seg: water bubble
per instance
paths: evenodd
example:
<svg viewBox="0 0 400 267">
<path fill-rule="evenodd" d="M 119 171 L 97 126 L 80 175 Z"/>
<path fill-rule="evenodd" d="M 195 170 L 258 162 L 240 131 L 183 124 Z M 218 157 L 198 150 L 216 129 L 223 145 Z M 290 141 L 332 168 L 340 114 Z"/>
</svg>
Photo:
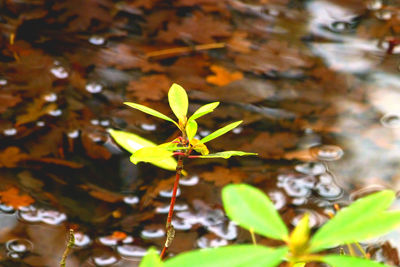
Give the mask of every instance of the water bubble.
<svg viewBox="0 0 400 267">
<path fill-rule="evenodd" d="M 100 255 L 98 256 L 93 256 L 93 262 L 98 266 L 106 266 L 111 265 L 117 263 L 119 259 L 114 255 Z"/>
<path fill-rule="evenodd" d="M 168 213 L 169 211 L 170 205 L 168 204 L 166 205 L 157 207 L 155 211 L 157 213 Z M 188 209 L 188 205 L 186 204 L 175 204 L 174 207 L 174 211 L 183 211 Z"/>
<path fill-rule="evenodd" d="M 235 134 L 239 134 L 243 131 L 243 127 L 236 127 L 238 128 L 235 128 L 231 131 Z"/>
<path fill-rule="evenodd" d="M 13 206 L 6 205 L 4 204 L 0 204 L 0 211 L 4 212 L 5 213 L 13 213 L 15 211 Z"/>
<path fill-rule="evenodd" d="M 380 120 L 381 124 L 386 127 L 391 128 L 400 128 L 400 114 L 392 113 L 387 113 L 389 114 L 385 114 Z"/>
<path fill-rule="evenodd" d="M 308 162 L 306 163 L 299 164 L 295 166 L 295 170 L 301 173 L 311 175 L 318 175 L 324 173 L 326 170 L 325 165 L 319 162 Z"/>
<path fill-rule="evenodd" d="M 178 220 L 174 219 L 173 221 L 172 219 L 172 224 L 175 229 L 178 230 L 190 230 L 192 228 L 192 224 L 191 224 L 188 222 L 184 220 Z"/>
<path fill-rule="evenodd" d="M 336 32 L 340 32 L 349 31 L 347 30 L 351 29 L 351 24 L 347 22 L 343 21 L 338 21 L 331 24 L 331 30 L 335 31 Z"/>
<path fill-rule="evenodd" d="M 63 79 L 67 78 L 69 74 L 68 73 L 65 69 L 65 68 L 61 66 L 58 66 L 54 67 L 50 70 L 51 72 L 56 78 Z"/>
<path fill-rule="evenodd" d="M 330 199 L 336 199 L 341 197 L 343 193 L 343 190 L 335 184 L 334 183 L 330 184 L 328 184 L 318 183 L 315 189 L 318 194 L 322 197 Z"/>
<path fill-rule="evenodd" d="M 97 119 L 93 119 L 89 121 L 91 122 L 90 123 L 93 125 L 99 125 L 99 120 Z"/>
<path fill-rule="evenodd" d="M 185 186 L 192 186 L 196 185 L 199 181 L 199 176 L 195 175 L 191 176 L 187 178 L 183 178 L 179 180 L 179 184 Z"/>
<path fill-rule="evenodd" d="M 31 206 L 30 209 L 26 210 L 25 210 L 20 209 L 18 214 L 21 219 L 27 222 L 40 222 L 41 220 L 41 215 L 38 210 L 34 207 Z"/>
<path fill-rule="evenodd" d="M 8 81 L 7 83 L 7 80 L 3 79 L 0 79 L 0 86 L 4 86 L 7 85 Z"/>
<path fill-rule="evenodd" d="M 56 110 L 52 110 L 47 113 L 50 115 L 56 117 L 62 115 L 62 110 L 60 109 L 54 109 Z"/>
<path fill-rule="evenodd" d="M 37 121 L 36 124 L 36 126 L 41 127 L 45 126 L 45 122 L 43 121 Z"/>
<path fill-rule="evenodd" d="M 5 245 L 7 250 L 11 252 L 21 253 L 25 253 L 31 251 L 33 247 L 33 246 L 32 242 L 26 239 L 12 239 L 14 240 L 9 240 Z"/>
<path fill-rule="evenodd" d="M 277 186 L 284 189 L 287 194 L 292 197 L 303 197 L 307 196 L 311 193 L 311 189 L 314 187 L 316 180 L 317 179 L 313 176 L 300 176 L 293 174 L 282 174 L 278 176 L 278 181 Z"/>
<path fill-rule="evenodd" d="M 235 223 L 231 221 L 230 220 L 227 226 L 224 224 L 214 225 L 207 227 L 207 229 L 215 234 L 219 237 L 223 239 L 230 240 L 236 239 L 238 234 L 237 229 L 237 227 Z"/>
<path fill-rule="evenodd" d="M 76 138 L 79 136 L 79 130 L 74 130 L 72 131 L 67 134 L 69 138 L 75 139 Z"/>
<path fill-rule="evenodd" d="M 137 196 L 126 196 L 128 197 L 124 197 L 123 201 L 127 204 L 132 205 L 139 203 L 139 197 Z"/>
<path fill-rule="evenodd" d="M 41 218 L 41 222 L 51 225 L 57 225 L 66 220 L 67 218 L 66 214 L 60 212 L 55 210 L 47 210 L 39 209 L 39 215 Z"/>
<path fill-rule="evenodd" d="M 339 159 L 343 156 L 344 152 L 343 151 L 339 146 L 333 145 L 322 145 L 318 146 L 315 146 L 310 148 L 309 150 L 312 157 L 319 160 L 324 161 L 334 161 Z"/>
<path fill-rule="evenodd" d="M 210 134 L 211 132 L 207 130 L 201 130 L 203 131 L 199 131 L 199 135 L 203 137 L 204 137 Z"/>
<path fill-rule="evenodd" d="M 18 253 L 12 251 L 7 253 L 7 257 L 14 259 L 17 259 L 21 257 L 22 256 Z"/>
<path fill-rule="evenodd" d="M 102 138 L 103 136 L 97 133 L 89 133 L 88 136 L 94 143 L 101 142 L 102 140 Z"/>
<path fill-rule="evenodd" d="M 165 235 L 165 231 L 162 229 L 150 229 L 146 230 L 143 230 L 141 233 L 141 237 L 144 239 L 154 239 L 162 237 Z"/>
<path fill-rule="evenodd" d="M 90 93 L 100 93 L 102 91 L 103 87 L 101 84 L 93 82 L 89 83 L 85 86 L 86 90 Z"/>
<path fill-rule="evenodd" d="M 157 129 L 155 128 L 157 128 L 155 124 L 146 124 L 144 123 L 140 125 L 142 129 L 148 131 L 153 131 Z"/>
<path fill-rule="evenodd" d="M 81 232 L 74 232 L 74 236 L 75 240 L 74 245 L 78 247 L 84 247 L 90 244 L 91 242 L 91 240 L 89 236 Z"/>
<path fill-rule="evenodd" d="M 381 0 L 371 0 L 367 2 L 367 8 L 370 10 L 377 10 L 381 9 L 383 5 Z"/>
<path fill-rule="evenodd" d="M 138 246 L 133 245 L 129 245 L 123 244 L 125 245 L 118 246 L 117 249 L 118 253 L 123 256 L 130 257 L 143 257 L 145 254 L 146 256 L 147 251 L 146 249 Z"/>
<path fill-rule="evenodd" d="M 273 192 L 269 192 L 268 195 L 271 200 L 274 204 L 275 209 L 279 210 L 285 206 L 286 202 L 286 198 L 284 194 L 280 191 L 271 191 Z"/>
<path fill-rule="evenodd" d="M 104 127 L 106 127 L 110 125 L 110 121 L 108 120 L 102 120 L 101 122 L 100 120 L 100 125 Z"/>
<path fill-rule="evenodd" d="M 94 45 L 103 45 L 105 42 L 105 38 L 101 36 L 95 35 L 94 35 L 89 38 L 89 42 Z"/>
<path fill-rule="evenodd" d="M 376 17 L 381 20 L 387 20 L 391 19 L 393 14 L 392 11 L 383 9 L 376 11 L 375 14 Z"/>
<path fill-rule="evenodd" d="M 45 95 L 44 94 L 43 98 L 45 101 L 50 102 L 55 102 L 57 99 L 57 94 L 53 93 L 49 93 Z"/>
<path fill-rule="evenodd" d="M 212 239 L 205 237 L 207 236 L 201 236 L 197 241 L 197 246 L 200 248 L 212 248 L 224 246 L 228 245 L 228 241 L 224 239 L 218 238 Z"/>
<path fill-rule="evenodd" d="M 4 135 L 8 136 L 12 136 L 17 134 L 17 129 L 15 128 L 11 128 L 3 130 Z"/>
<path fill-rule="evenodd" d="M 171 198 L 173 193 L 173 190 L 161 190 L 159 193 L 160 196 L 162 197 Z M 178 188 L 176 194 L 176 196 L 180 196 L 181 192 L 180 188 Z"/>
<path fill-rule="evenodd" d="M 114 246 L 118 244 L 118 239 L 117 239 L 111 235 L 108 236 L 100 237 L 98 238 L 100 239 L 98 239 L 100 243 L 106 246 Z"/>
</svg>

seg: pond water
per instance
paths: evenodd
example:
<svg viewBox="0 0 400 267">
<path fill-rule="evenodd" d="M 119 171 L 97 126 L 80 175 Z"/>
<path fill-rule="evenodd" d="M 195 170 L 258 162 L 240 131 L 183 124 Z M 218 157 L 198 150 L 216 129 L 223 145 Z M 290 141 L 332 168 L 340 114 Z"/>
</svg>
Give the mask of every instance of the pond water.
<svg viewBox="0 0 400 267">
<path fill-rule="evenodd" d="M 57 266 L 65 247 L 69 227 L 75 230 L 76 244 L 66 266 L 137 266 L 146 249 L 153 245 L 162 250 L 165 236 L 164 228 L 174 174 L 143 163 L 136 166 L 129 162 L 129 154 L 114 143 L 106 130 L 110 128 L 129 131 L 159 143 L 174 139 L 178 134 L 174 126 L 124 106 L 123 101 L 142 103 L 171 116 L 165 94 L 174 81 L 188 90 L 191 103 L 189 113 L 207 102 L 220 101 L 220 108 L 199 120 L 199 135 L 204 136 L 216 129 L 236 120 L 245 120 L 241 127 L 209 143 L 210 151 L 239 150 L 259 153 L 259 157 L 233 158 L 226 160 L 187 160 L 184 168 L 189 174 L 181 182 L 173 223 L 178 232 L 168 255 L 192 249 L 251 242 L 250 234 L 225 218 L 219 193 L 225 184 L 242 182 L 255 185 L 269 195 L 288 225 L 294 226 L 305 211 L 310 212 L 312 225 L 315 229 L 328 219 L 335 203 L 344 206 L 363 195 L 387 188 L 400 192 L 400 6 L 398 1 L 382 0 L 329 0 L 307 1 L 285 0 L 240 0 L 113 1 L 109 0 L 71 1 L 0 1 L 0 136 L 0 266 Z M 362 245 L 376 258 L 399 265 L 400 231 Z M 274 245 L 273 241 L 257 237 L 259 243 Z"/>
</svg>

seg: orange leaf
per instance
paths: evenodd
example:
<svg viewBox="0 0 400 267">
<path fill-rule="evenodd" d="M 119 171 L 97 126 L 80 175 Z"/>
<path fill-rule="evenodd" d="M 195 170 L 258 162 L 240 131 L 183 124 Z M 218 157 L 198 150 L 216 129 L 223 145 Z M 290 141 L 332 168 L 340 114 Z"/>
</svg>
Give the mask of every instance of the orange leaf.
<svg viewBox="0 0 400 267">
<path fill-rule="evenodd" d="M 232 72 L 230 72 L 223 67 L 217 65 L 213 65 L 209 68 L 216 74 L 214 75 L 208 75 L 206 79 L 208 83 L 214 84 L 220 86 L 224 86 L 232 82 L 237 80 L 241 80 L 243 77 L 243 73 L 238 71 Z"/>
<path fill-rule="evenodd" d="M 0 191 L 0 195 L 1 201 L 3 204 L 17 208 L 23 206 L 28 206 L 34 203 L 34 199 L 28 195 L 20 195 L 19 192 L 18 188 L 12 187 L 4 191 Z"/>
</svg>

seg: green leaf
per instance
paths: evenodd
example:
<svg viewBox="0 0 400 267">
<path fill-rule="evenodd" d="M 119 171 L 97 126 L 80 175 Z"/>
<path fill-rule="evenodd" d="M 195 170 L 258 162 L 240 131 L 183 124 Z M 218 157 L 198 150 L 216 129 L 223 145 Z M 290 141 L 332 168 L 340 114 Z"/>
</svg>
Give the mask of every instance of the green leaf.
<svg viewBox="0 0 400 267">
<path fill-rule="evenodd" d="M 209 135 L 200 140 L 203 143 L 205 143 L 218 137 L 222 135 L 235 128 L 244 121 L 237 121 L 217 130 Z"/>
<path fill-rule="evenodd" d="M 222 152 L 218 152 L 213 154 L 203 155 L 198 157 L 203 158 L 222 158 L 226 159 L 231 157 L 232 156 L 244 156 L 255 155 L 259 155 L 256 153 L 252 153 L 240 151 L 224 151 Z"/>
<path fill-rule="evenodd" d="M 135 134 L 127 132 L 110 129 L 108 131 L 115 141 L 122 147 L 132 154 L 144 147 L 156 147 L 157 145 L 150 141 Z M 175 171 L 177 163 L 173 157 L 170 157 L 167 161 L 166 159 L 161 162 L 151 162 L 152 164 L 164 169 Z"/>
<path fill-rule="evenodd" d="M 169 104 L 172 110 L 180 122 L 185 122 L 186 124 L 186 117 L 188 109 L 188 97 L 185 90 L 179 85 L 175 83 L 174 83 L 169 90 L 168 95 Z"/>
<path fill-rule="evenodd" d="M 198 126 L 195 120 L 189 120 L 186 125 L 186 131 L 187 137 L 189 141 L 190 142 L 196 134 Z"/>
<path fill-rule="evenodd" d="M 295 267 L 304 267 L 306 263 L 304 262 L 299 262 L 301 263 L 296 263 L 292 266 Z"/>
<path fill-rule="evenodd" d="M 282 248 L 274 249 L 263 246 L 245 245 L 233 245 L 228 247 L 211 248 L 192 251 L 180 254 L 173 258 L 168 260 L 164 263 L 166 267 L 219 267 L 223 266 L 236 267 L 276 267 L 287 253 L 287 248 Z"/>
<path fill-rule="evenodd" d="M 194 112 L 190 118 L 189 117 L 188 121 L 194 120 L 211 112 L 218 106 L 220 102 L 213 102 L 202 106 Z"/>
<path fill-rule="evenodd" d="M 226 212 L 229 218 L 248 230 L 251 229 L 257 233 L 274 239 L 283 240 L 288 240 L 288 230 L 275 208 L 273 203 L 270 200 L 263 192 L 256 188 L 245 184 L 240 184 L 238 185 L 229 185 L 223 188 L 222 195 L 223 204 Z"/>
<path fill-rule="evenodd" d="M 339 255 L 328 255 L 322 257 L 321 260 L 322 261 L 328 264 L 333 267 L 389 267 L 388 265 L 382 264 L 371 260 L 360 258 L 353 257 L 349 256 Z"/>
<path fill-rule="evenodd" d="M 160 267 L 164 266 L 163 262 L 160 259 L 160 255 L 159 257 L 158 253 L 155 248 L 150 248 L 147 252 L 145 256 L 143 258 L 139 266 L 140 267 Z"/>
<path fill-rule="evenodd" d="M 131 158 L 130 159 L 132 163 L 136 164 L 139 162 L 146 162 L 151 163 L 157 166 L 166 166 L 166 165 L 170 166 L 172 171 L 172 160 L 174 160 L 175 168 L 176 170 L 176 163 L 175 159 L 172 158 L 173 152 L 165 150 L 161 148 L 157 147 L 145 147 L 132 154 Z"/>
<path fill-rule="evenodd" d="M 379 235 L 384 234 L 393 229 L 400 224 L 400 216 L 398 212 L 384 212 L 384 210 L 388 208 L 395 198 L 394 192 L 387 190 L 385 190 L 360 199 L 356 201 L 348 207 L 341 210 L 336 214 L 336 216 L 320 228 L 312 238 L 310 242 L 310 251 L 315 252 L 342 244 L 351 242 L 360 241 L 378 236 Z"/>
<path fill-rule="evenodd" d="M 165 115 L 155 110 L 150 108 L 143 105 L 138 104 L 130 102 L 125 102 L 123 103 L 135 109 L 137 109 L 143 112 L 156 117 L 169 121 L 173 123 L 177 126 L 179 127 L 177 123 L 172 119 Z"/>
</svg>

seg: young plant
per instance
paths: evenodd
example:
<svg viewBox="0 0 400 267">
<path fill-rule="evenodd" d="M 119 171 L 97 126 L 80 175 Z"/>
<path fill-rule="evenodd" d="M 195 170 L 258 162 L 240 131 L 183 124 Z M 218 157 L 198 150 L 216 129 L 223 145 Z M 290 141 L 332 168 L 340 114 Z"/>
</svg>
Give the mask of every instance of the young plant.
<svg viewBox="0 0 400 267">
<path fill-rule="evenodd" d="M 148 114 L 168 121 L 177 126 L 181 134 L 175 140 L 157 146 L 153 143 L 136 135 L 120 131 L 110 130 L 110 133 L 117 143 L 132 153 L 131 160 L 134 164 L 141 162 L 148 162 L 165 169 L 176 171 L 176 178 L 174 183 L 172 196 L 168 215 L 166 225 L 167 238 L 161 255 L 162 260 L 175 235 L 175 231 L 171 223 L 179 180 L 183 171 L 183 160 L 186 158 L 229 158 L 232 156 L 256 155 L 256 153 L 250 153 L 239 151 L 226 151 L 210 154 L 208 149 L 205 143 L 214 139 L 228 132 L 238 126 L 243 121 L 238 121 L 227 125 L 219 129 L 207 136 L 199 140 L 195 138 L 198 126 L 195 120 L 213 111 L 219 105 L 219 101 L 203 105 L 188 118 L 187 116 L 189 101 L 185 90 L 177 84 L 173 84 L 168 93 L 169 104 L 173 112 L 178 119 L 178 122 L 155 110 L 139 104 L 128 102 L 124 104 Z M 177 162 L 172 156 L 178 156 Z M 195 151 L 199 155 L 191 155 Z"/>
<path fill-rule="evenodd" d="M 158 262 L 158 265 L 147 265 L 154 256 L 150 253 L 145 256 L 139 267 L 157 266 L 162 267 L 215 267 L 219 266 L 242 267 L 271 267 L 278 266 L 282 261 L 286 261 L 292 267 L 304 266 L 309 262 L 323 262 L 333 267 L 388 267 L 387 265 L 367 259 L 344 255 L 328 254 L 318 254 L 323 250 L 372 238 L 385 234 L 400 226 L 400 211 L 386 211 L 395 198 L 394 192 L 387 190 L 372 194 L 356 201 L 349 206 L 337 212 L 335 216 L 320 228 L 314 235 L 310 236 L 309 217 L 306 213 L 291 234 L 268 197 L 258 189 L 244 184 L 239 185 L 227 185 L 222 192 L 222 196 L 224 207 L 229 218 L 248 230 L 273 239 L 284 241 L 286 245 L 276 248 L 254 245 L 235 245 L 210 249 L 197 250 L 181 254 L 164 262 Z"/>
</svg>

